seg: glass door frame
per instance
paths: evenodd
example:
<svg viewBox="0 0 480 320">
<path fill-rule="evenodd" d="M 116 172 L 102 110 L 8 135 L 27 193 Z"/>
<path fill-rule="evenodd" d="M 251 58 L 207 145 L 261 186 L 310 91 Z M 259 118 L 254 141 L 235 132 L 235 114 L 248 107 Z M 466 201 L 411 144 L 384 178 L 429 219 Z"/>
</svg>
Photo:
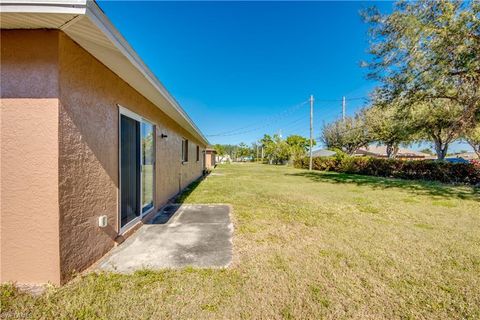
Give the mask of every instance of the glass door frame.
<svg viewBox="0 0 480 320">
<path fill-rule="evenodd" d="M 118 179 L 119 183 L 118 188 L 118 226 L 119 234 L 123 234 L 155 209 L 156 173 L 156 125 L 151 121 L 120 105 L 117 105 L 119 110 L 118 115 Z M 141 139 L 141 127 L 140 130 L 140 151 L 138 155 L 141 168 L 140 169 L 140 194 L 138 207 L 140 211 L 140 215 L 123 226 L 121 224 L 121 184 L 121 116 L 124 115 L 140 123 L 140 127 L 144 123 L 152 126 L 153 134 L 153 157 L 154 159 L 152 176 L 152 196 L 153 206 L 144 212 L 142 207 L 143 203 L 142 180 L 143 163 L 142 159 L 143 153 L 143 145 Z"/>
<path fill-rule="evenodd" d="M 140 204 L 141 218 L 142 218 L 154 210 L 155 206 L 155 200 L 154 202 L 155 194 L 155 179 L 156 157 L 156 143 L 155 145 L 156 135 L 155 126 L 152 122 L 142 118 L 140 125 L 140 176 L 140 195 L 141 193 L 140 200 Z M 143 179 L 145 170 L 143 163 L 144 163 L 143 159 L 144 153 L 143 143 L 142 126 L 145 124 L 151 126 L 152 132 L 152 149 L 153 153 L 152 158 L 152 179 L 151 184 L 152 182 L 151 201 L 151 207 L 144 211 L 144 207 L 143 206 L 145 201 L 143 189 L 144 187 L 144 183 Z"/>
</svg>

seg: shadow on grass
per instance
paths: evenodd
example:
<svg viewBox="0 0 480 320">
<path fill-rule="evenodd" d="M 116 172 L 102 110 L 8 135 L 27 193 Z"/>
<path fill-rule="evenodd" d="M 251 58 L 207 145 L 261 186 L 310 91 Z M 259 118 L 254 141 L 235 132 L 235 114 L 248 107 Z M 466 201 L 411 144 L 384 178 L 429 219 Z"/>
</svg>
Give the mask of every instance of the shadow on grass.
<svg viewBox="0 0 480 320">
<path fill-rule="evenodd" d="M 314 172 L 306 172 L 290 173 L 285 175 L 292 176 L 305 177 L 317 182 L 324 182 L 342 184 L 354 184 L 360 186 L 368 186 L 377 189 L 386 189 L 393 188 L 402 189 L 417 195 L 427 195 L 448 198 L 454 198 L 480 201 L 480 189 L 472 186 L 463 186 L 461 187 L 434 182 L 414 180 L 405 180 L 392 178 L 388 178 L 351 174 L 319 171 Z"/>
</svg>

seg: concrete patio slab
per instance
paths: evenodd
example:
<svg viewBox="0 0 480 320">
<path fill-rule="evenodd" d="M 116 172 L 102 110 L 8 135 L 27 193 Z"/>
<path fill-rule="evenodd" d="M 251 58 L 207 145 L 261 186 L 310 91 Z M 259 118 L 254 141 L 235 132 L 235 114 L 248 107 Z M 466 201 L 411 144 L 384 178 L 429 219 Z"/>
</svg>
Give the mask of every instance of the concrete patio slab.
<svg viewBox="0 0 480 320">
<path fill-rule="evenodd" d="M 208 268 L 210 267 L 217 268 L 227 267 L 232 261 L 232 242 L 233 226 L 230 219 L 230 207 L 226 205 L 183 205 L 171 204 L 162 209 L 150 224 L 145 224 L 133 235 L 113 250 L 97 264 L 97 270 L 113 271 L 127 273 L 142 269 L 178 268 L 188 266 Z"/>
</svg>

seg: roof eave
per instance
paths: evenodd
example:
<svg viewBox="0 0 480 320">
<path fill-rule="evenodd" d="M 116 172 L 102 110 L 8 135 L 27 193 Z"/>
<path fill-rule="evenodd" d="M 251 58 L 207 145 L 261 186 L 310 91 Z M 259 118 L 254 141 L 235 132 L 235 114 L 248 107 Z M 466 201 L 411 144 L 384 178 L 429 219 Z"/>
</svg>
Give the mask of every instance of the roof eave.
<svg viewBox="0 0 480 320">
<path fill-rule="evenodd" d="M 208 139 L 203 134 L 193 121 L 169 92 L 143 62 L 133 49 L 115 28 L 97 4 L 93 1 L 88 1 L 87 3 L 86 14 L 102 31 L 122 53 L 163 96 L 175 109 L 194 129 L 199 136 L 199 137 L 207 146 L 209 143 Z"/>
<path fill-rule="evenodd" d="M 175 110 L 186 122 L 193 130 L 195 134 L 191 133 L 198 139 L 206 145 L 210 144 L 208 140 L 188 115 L 174 98 L 143 62 L 134 50 L 112 24 L 95 1 L 88 0 L 26 0 L 28 1 L 19 0 L 7 1 L 0 4 L 0 12 L 5 13 L 47 13 L 68 14 L 88 17 L 93 24 L 101 30 L 104 34 L 121 53 L 161 95 Z M 70 27 L 76 23 L 79 19 L 72 19 L 66 25 L 61 27 L 62 30 Z M 158 105 L 156 106 L 161 109 Z"/>
<path fill-rule="evenodd" d="M 80 15 L 85 14 L 87 5 L 87 0 L 64 0 L 58 1 L 54 0 L 48 1 L 38 1 L 32 0 L 24 1 L 20 0 L 8 1 L 1 1 L 0 12 L 5 13 L 43 13 L 76 14 Z"/>
</svg>

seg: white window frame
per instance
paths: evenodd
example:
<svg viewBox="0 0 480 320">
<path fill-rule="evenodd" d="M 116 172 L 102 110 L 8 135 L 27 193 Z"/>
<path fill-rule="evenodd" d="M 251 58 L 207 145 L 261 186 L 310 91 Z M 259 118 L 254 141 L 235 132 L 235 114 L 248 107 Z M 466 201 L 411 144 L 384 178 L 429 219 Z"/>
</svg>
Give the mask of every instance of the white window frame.
<svg viewBox="0 0 480 320">
<path fill-rule="evenodd" d="M 181 156 L 181 160 L 182 164 L 188 163 L 189 161 L 189 140 L 186 138 L 182 138 L 182 144 L 181 148 L 182 148 Z"/>
<path fill-rule="evenodd" d="M 140 191 L 140 216 L 127 223 L 125 226 L 121 227 L 121 142 L 121 116 L 124 115 L 128 117 L 141 123 L 147 123 L 153 125 L 154 140 L 154 146 L 156 146 L 156 129 L 157 125 L 153 122 L 126 108 L 118 104 L 119 113 L 118 118 L 118 177 L 119 181 L 118 194 L 118 211 L 117 215 L 118 219 L 118 225 L 119 235 L 122 235 L 130 229 L 140 221 L 147 215 L 151 213 L 155 209 L 156 179 L 156 149 L 155 152 L 155 158 L 153 174 L 153 207 L 146 211 L 142 213 L 142 208 L 143 196 L 141 190 Z M 142 145 L 140 142 L 140 149 L 139 158 L 140 164 L 143 151 Z M 142 184 L 142 177 L 140 173 L 140 189 Z"/>
</svg>

